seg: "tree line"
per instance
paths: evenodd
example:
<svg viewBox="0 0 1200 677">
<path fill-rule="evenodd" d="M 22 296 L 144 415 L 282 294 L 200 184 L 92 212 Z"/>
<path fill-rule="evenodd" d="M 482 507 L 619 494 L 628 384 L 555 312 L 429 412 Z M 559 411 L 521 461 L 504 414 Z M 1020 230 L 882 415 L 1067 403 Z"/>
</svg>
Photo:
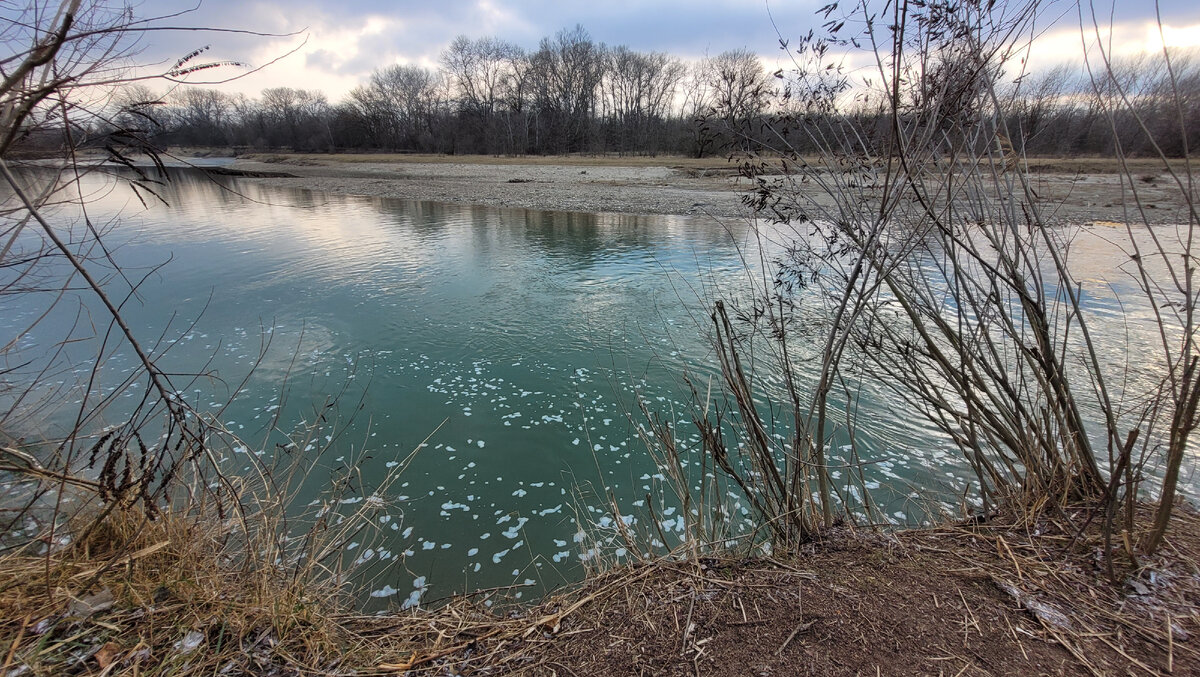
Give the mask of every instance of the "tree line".
<svg viewBox="0 0 1200 677">
<path fill-rule="evenodd" d="M 376 69 L 365 82 L 334 104 L 320 91 L 280 87 L 264 89 L 258 98 L 199 87 L 179 87 L 164 95 L 136 85 L 119 93 L 114 124 L 148 132 L 161 143 L 303 150 L 370 150 L 464 154 L 543 154 L 588 152 L 704 154 L 716 147 L 694 122 L 714 109 L 742 123 L 767 111 L 772 82 L 758 57 L 746 50 L 733 50 L 692 63 L 662 52 L 646 52 L 595 42 L 583 27 L 577 26 L 544 38 L 533 52 L 495 37 L 458 37 L 442 52 L 439 69 L 396 64 Z"/>
<path fill-rule="evenodd" d="M 499 155 L 587 153 L 706 155 L 750 147 L 764 140 L 779 118 L 800 116 L 810 125 L 828 125 L 852 115 L 860 129 L 875 130 L 875 147 L 886 148 L 892 131 L 890 102 L 849 96 L 834 110 L 812 110 L 811 83 L 767 71 L 758 56 L 742 48 L 692 62 L 661 52 L 646 52 L 595 42 L 581 25 L 545 38 L 531 51 L 497 37 L 458 37 L 442 52 L 438 69 L 399 64 L 379 68 L 340 101 L 331 103 L 321 91 L 280 87 L 264 89 L 257 98 L 200 87 L 179 87 L 163 95 L 136 84 L 119 93 L 111 125 L 144 132 L 162 144 L 326 151 L 377 151 Z M 1129 155 L 1152 151 L 1154 143 L 1168 155 L 1182 155 L 1200 141 L 1200 60 L 1191 51 L 1167 62 L 1161 55 L 1130 58 L 1114 63 L 1116 76 L 1099 89 L 1081 68 L 1064 64 L 1039 73 L 1008 76 L 1000 107 L 1014 130 L 1014 150 L 1037 155 L 1110 154 L 1119 148 Z M 946 63 L 943 78 L 948 88 L 962 72 Z M 1169 90 L 1185 93 L 1181 99 L 1164 96 Z M 1115 108 L 1121 123 L 1110 124 Z"/>
</svg>

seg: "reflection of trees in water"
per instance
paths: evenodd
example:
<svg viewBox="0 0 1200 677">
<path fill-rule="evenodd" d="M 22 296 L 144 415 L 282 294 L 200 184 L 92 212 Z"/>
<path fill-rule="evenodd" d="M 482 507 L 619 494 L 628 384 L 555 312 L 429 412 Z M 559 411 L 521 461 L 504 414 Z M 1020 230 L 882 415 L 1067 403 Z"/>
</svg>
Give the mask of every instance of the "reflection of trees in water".
<svg viewBox="0 0 1200 677">
<path fill-rule="evenodd" d="M 403 259 L 423 259 L 439 250 L 423 250 L 424 245 L 451 244 L 487 262 L 527 248 L 572 267 L 591 268 L 624 260 L 668 260 L 728 250 L 732 237 L 747 227 L 744 223 L 725 224 L 712 220 L 664 215 L 551 211 L 334 194 L 209 174 L 202 169 L 171 168 L 167 176 L 153 175 L 163 182 L 156 191 L 166 205 L 148 203 L 149 208 L 175 210 L 186 227 L 194 215 L 202 215 L 203 228 L 236 228 L 244 234 L 255 233 L 279 252 L 321 248 L 345 260 L 389 255 Z M 125 203 L 132 198 L 113 181 L 110 188 L 114 203 Z M 206 215 L 231 215 L 216 222 Z M 361 219 L 352 213 L 361 210 Z"/>
<path fill-rule="evenodd" d="M 592 261 L 603 252 L 617 250 L 652 250 L 662 247 L 662 222 L 670 217 L 533 210 L 382 198 L 378 202 L 379 210 L 390 217 L 393 222 L 424 236 L 445 234 L 453 224 L 468 223 L 471 227 L 471 241 L 477 250 L 486 251 L 519 243 L 533 246 L 554 257 L 564 257 L 581 262 Z"/>
<path fill-rule="evenodd" d="M 467 220 L 473 227 L 472 241 L 481 249 L 516 243 L 535 247 L 549 256 L 586 264 L 621 253 L 658 253 L 670 246 L 671 241 L 677 239 L 689 246 L 703 249 L 729 244 L 729 234 L 722 224 L 666 215 L 647 215 L 538 210 L 475 205 L 381 199 L 380 209 L 396 216 L 397 220 L 422 233 L 441 233 L 452 224 Z"/>
<path fill-rule="evenodd" d="M 165 196 L 169 204 L 175 204 L 182 200 L 171 200 L 170 197 L 186 198 L 187 200 L 225 209 L 242 210 L 255 207 L 260 202 L 298 208 L 312 208 L 324 206 L 330 202 L 330 194 L 301 188 L 270 186 L 241 181 L 236 178 L 211 174 L 201 169 L 170 169 L 170 181 Z"/>
</svg>

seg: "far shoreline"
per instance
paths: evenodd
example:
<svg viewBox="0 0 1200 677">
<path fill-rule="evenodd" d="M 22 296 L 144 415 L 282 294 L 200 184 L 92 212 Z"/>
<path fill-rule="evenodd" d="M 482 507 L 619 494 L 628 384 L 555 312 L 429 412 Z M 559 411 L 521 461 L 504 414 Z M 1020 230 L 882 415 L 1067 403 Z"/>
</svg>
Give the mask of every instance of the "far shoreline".
<svg viewBox="0 0 1200 677">
<path fill-rule="evenodd" d="M 751 180 L 739 175 L 738 165 L 719 156 L 700 159 L 675 156 L 468 156 L 362 153 L 313 154 L 281 152 L 233 155 L 233 160 L 227 167 L 273 185 L 339 194 L 551 211 L 614 213 L 748 219 L 754 215 L 742 198 L 752 186 Z M 1114 158 L 1030 158 L 1030 178 L 1041 200 L 1055 208 L 1046 216 L 1052 223 L 1083 225 L 1095 222 L 1124 222 L 1136 205 L 1122 203 L 1124 169 L 1136 178 L 1146 220 L 1154 224 L 1187 223 L 1187 208 L 1170 189 L 1172 181 L 1161 161 L 1153 159 L 1126 160 L 1124 165 Z M 174 158 L 215 157 L 221 149 L 184 149 L 170 154 Z M 816 198 L 823 204 L 828 199 L 817 191 Z M 270 176 L 285 172 L 289 177 Z"/>
<path fill-rule="evenodd" d="M 494 158 L 490 156 L 433 156 L 256 154 L 236 157 L 228 168 L 253 175 L 282 171 L 294 176 L 261 178 L 273 185 L 340 194 L 551 211 L 744 218 L 750 213 L 740 199 L 748 183 L 736 175 L 736 168 L 717 158 L 701 161 L 673 158 L 587 158 L 568 157 L 536 158 Z"/>
<path fill-rule="evenodd" d="M 444 155 L 389 153 L 303 153 L 280 151 L 246 153 L 244 148 L 168 148 L 160 156 L 167 167 L 192 167 L 214 174 L 281 187 L 343 195 L 547 211 L 678 216 L 719 219 L 750 219 L 756 216 L 743 199 L 752 187 L 752 180 L 741 175 L 737 163 L 722 157 L 693 158 L 677 156 L 595 155 L 520 156 Z M 1029 181 L 1043 209 L 1042 217 L 1051 225 L 1082 226 L 1131 223 L 1156 225 L 1188 223 L 1189 214 L 1163 161 L 1155 158 L 1039 157 L 1027 159 Z M 833 203 L 816 185 L 810 197 L 820 206 Z M 104 162 L 105 156 L 92 150 L 86 160 Z M 1170 160 L 1172 171 L 1181 172 L 1183 160 Z M 1130 182 L 1135 180 L 1138 196 L 1133 197 Z"/>
</svg>

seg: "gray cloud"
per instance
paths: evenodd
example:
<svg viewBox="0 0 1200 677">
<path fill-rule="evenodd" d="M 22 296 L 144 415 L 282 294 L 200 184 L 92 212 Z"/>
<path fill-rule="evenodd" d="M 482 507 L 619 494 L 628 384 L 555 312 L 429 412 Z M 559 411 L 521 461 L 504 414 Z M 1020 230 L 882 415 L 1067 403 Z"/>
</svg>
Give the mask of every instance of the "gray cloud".
<svg viewBox="0 0 1200 677">
<path fill-rule="evenodd" d="M 324 36 L 360 30 L 369 17 L 385 18 L 399 24 L 386 34 L 362 36 L 352 48 L 360 56 L 343 59 L 328 47 L 313 48 L 303 61 L 306 66 L 325 69 L 343 76 L 364 75 L 377 65 L 398 60 L 411 62 L 434 61 L 443 48 L 459 33 L 471 36 L 495 35 L 533 49 L 542 37 L 582 23 L 596 40 L 610 44 L 625 44 L 636 49 L 665 51 L 685 56 L 698 56 L 746 46 L 764 53 L 776 49 L 776 37 L 766 3 L 759 0 L 692 0 L 581 2 L 492 0 L 396 1 L 376 0 L 347 0 L 335 3 L 301 0 L 294 2 L 207 0 L 181 20 L 189 25 L 248 29 L 268 33 L 306 32 L 315 43 Z M 166 57 L 197 44 L 213 44 L 213 53 L 225 58 L 249 60 L 251 54 L 262 50 L 265 38 L 216 34 L 199 34 L 184 48 L 183 40 L 152 44 L 149 51 Z M 802 2 L 776 2 L 769 5 L 782 29 L 806 32 L 814 21 L 813 12 L 819 3 L 814 0 Z M 175 1 L 154 4 L 157 11 L 168 11 Z"/>
<path fill-rule="evenodd" d="M 779 38 L 796 39 L 821 23 L 815 12 L 826 0 L 464 0 L 355 0 L 323 1 L 205 0 L 195 11 L 169 22 L 173 24 L 246 29 L 275 34 L 298 32 L 308 35 L 309 44 L 271 69 L 279 80 L 299 80 L 301 69 L 333 90 L 334 98 L 368 76 L 374 68 L 396 62 L 434 64 L 443 48 L 459 33 L 474 37 L 494 35 L 533 49 L 541 38 L 581 23 L 597 41 L 644 50 L 658 50 L 691 59 L 743 47 L 768 57 L 779 52 Z M 213 33 L 151 34 L 143 56 L 166 61 L 197 46 L 212 44 L 212 58 L 245 61 L 257 65 L 288 52 L 301 38 L 270 38 Z M 1181 25 L 1200 22 L 1200 5 L 1184 0 L 1167 0 L 1161 4 L 1164 16 Z M 1153 4 L 1119 2 L 1112 16 L 1117 21 L 1153 19 Z M 1073 4 L 1050 5 L 1046 17 L 1066 26 L 1079 25 Z M 153 11 L 164 13 L 193 6 L 178 0 L 153 2 Z M 387 24 L 383 30 L 371 31 L 372 22 Z M 247 82 L 259 83 L 261 76 Z"/>
</svg>

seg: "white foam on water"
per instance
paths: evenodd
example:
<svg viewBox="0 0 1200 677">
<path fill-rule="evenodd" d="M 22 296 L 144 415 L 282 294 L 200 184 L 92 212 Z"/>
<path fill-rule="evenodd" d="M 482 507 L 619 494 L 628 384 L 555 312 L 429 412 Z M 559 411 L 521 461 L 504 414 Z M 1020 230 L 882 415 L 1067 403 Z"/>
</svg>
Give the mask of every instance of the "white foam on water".
<svg viewBox="0 0 1200 677">
<path fill-rule="evenodd" d="M 421 598 L 424 592 L 424 588 L 419 590 L 414 590 L 405 601 L 402 605 L 402 610 L 405 610 L 419 606 Z"/>
<path fill-rule="evenodd" d="M 384 587 L 370 592 L 370 596 L 374 598 L 381 598 L 393 596 L 399 592 L 397 589 L 389 585 L 385 585 Z"/>
</svg>

